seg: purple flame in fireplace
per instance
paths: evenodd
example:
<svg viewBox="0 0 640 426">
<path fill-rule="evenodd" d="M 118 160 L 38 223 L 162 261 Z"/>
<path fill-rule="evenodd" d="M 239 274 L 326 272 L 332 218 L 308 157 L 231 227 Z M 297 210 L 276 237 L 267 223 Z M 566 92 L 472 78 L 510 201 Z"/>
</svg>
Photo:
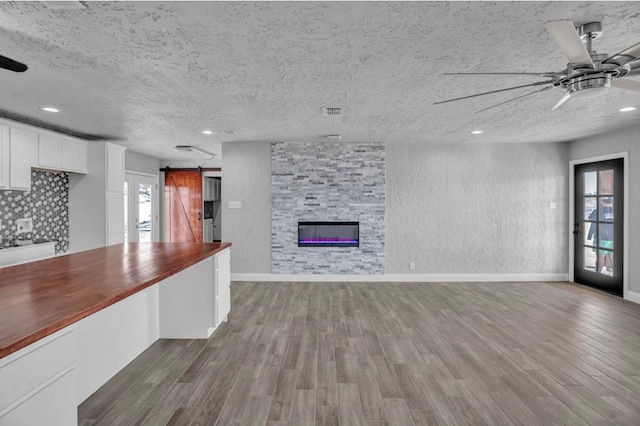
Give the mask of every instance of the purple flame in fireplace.
<svg viewBox="0 0 640 426">
<path fill-rule="evenodd" d="M 298 222 L 298 246 L 317 247 L 359 247 L 359 222 Z"/>
</svg>

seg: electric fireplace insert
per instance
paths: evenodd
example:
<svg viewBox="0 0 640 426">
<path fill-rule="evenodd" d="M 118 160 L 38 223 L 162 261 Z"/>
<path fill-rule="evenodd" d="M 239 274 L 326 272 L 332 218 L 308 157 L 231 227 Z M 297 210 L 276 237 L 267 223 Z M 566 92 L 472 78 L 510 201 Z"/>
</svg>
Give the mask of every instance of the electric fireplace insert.
<svg viewBox="0 0 640 426">
<path fill-rule="evenodd" d="M 313 221 L 311 222 L 298 222 L 298 247 L 359 247 L 359 222 L 335 222 Z"/>
</svg>

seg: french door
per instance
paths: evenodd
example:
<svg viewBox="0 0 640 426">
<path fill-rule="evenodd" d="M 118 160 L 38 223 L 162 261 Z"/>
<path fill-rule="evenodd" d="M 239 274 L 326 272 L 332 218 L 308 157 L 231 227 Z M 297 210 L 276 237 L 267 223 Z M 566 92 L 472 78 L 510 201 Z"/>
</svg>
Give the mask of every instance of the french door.
<svg viewBox="0 0 640 426">
<path fill-rule="evenodd" d="M 158 198 L 158 178 L 154 176 L 141 175 L 130 173 L 125 173 L 125 181 L 124 185 L 125 197 L 125 242 L 154 242 L 159 241 Z"/>
<path fill-rule="evenodd" d="M 623 222 L 624 200 L 624 159 L 615 159 L 600 162 L 576 165 L 575 170 L 575 184 L 574 253 L 574 281 L 583 284 L 618 295 L 623 296 Z"/>
</svg>

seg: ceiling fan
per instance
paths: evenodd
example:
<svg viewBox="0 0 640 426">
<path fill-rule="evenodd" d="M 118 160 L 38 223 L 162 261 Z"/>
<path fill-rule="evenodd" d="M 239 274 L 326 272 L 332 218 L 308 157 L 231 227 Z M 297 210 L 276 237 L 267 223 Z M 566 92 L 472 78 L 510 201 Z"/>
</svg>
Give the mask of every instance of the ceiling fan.
<svg viewBox="0 0 640 426">
<path fill-rule="evenodd" d="M 22 63 L 16 61 L 10 58 L 0 55 L 0 68 L 1 68 L 16 72 L 23 72 L 27 70 L 28 66 Z"/>
<path fill-rule="evenodd" d="M 567 58 L 569 62 L 566 68 L 557 72 L 544 72 L 540 73 L 522 72 L 506 72 L 446 73 L 444 75 L 531 75 L 546 78 L 546 80 L 524 85 L 495 90 L 438 102 L 434 105 L 527 87 L 545 86 L 540 89 L 508 100 L 476 112 L 481 112 L 515 100 L 551 89 L 555 87 L 562 88 L 565 92 L 551 110 L 556 110 L 566 103 L 570 98 L 590 98 L 607 92 L 611 86 L 622 89 L 640 92 L 640 81 L 626 78 L 630 76 L 640 75 L 640 42 L 614 55 L 601 54 L 593 50 L 592 41 L 602 36 L 602 26 L 600 22 L 592 22 L 575 27 L 571 20 L 558 20 L 545 23 L 545 27 Z"/>
</svg>

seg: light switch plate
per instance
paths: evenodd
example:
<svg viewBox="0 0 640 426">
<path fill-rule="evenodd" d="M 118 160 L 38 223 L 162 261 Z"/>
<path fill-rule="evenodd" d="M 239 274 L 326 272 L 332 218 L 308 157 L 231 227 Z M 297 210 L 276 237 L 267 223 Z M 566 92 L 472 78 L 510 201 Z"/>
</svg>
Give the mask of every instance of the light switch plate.
<svg viewBox="0 0 640 426">
<path fill-rule="evenodd" d="M 238 200 L 236 201 L 228 201 L 228 208 L 231 209 L 240 209 L 242 205 L 241 203 L 242 202 Z"/>
<path fill-rule="evenodd" d="M 22 218 L 16 220 L 17 232 L 17 234 L 32 232 L 33 228 L 32 218 Z"/>
</svg>

